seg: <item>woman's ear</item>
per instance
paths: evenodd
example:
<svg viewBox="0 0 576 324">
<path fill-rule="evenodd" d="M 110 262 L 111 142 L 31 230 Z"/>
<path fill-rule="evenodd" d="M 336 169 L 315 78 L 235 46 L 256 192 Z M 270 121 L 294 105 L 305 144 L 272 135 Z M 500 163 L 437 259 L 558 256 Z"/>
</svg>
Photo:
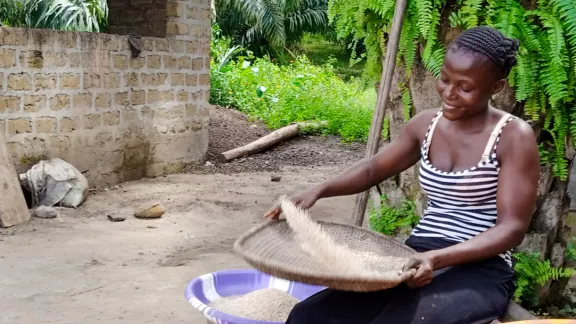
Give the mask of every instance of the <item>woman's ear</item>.
<svg viewBox="0 0 576 324">
<path fill-rule="evenodd" d="M 494 95 L 498 93 L 503 90 L 503 89 L 505 85 L 506 81 L 505 79 L 501 79 L 496 82 L 493 88 L 492 95 Z"/>
</svg>

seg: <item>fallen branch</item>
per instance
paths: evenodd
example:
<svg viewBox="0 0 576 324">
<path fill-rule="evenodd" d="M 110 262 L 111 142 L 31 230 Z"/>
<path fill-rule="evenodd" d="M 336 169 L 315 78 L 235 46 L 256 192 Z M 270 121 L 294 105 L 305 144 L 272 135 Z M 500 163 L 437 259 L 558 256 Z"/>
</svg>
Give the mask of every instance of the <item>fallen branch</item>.
<svg viewBox="0 0 576 324">
<path fill-rule="evenodd" d="M 288 126 L 286 126 L 270 133 L 263 137 L 255 141 L 240 147 L 221 153 L 218 158 L 220 162 L 227 162 L 235 159 L 253 154 L 270 147 L 280 142 L 296 136 L 303 130 L 313 129 L 317 129 L 327 125 L 327 122 L 323 121 L 321 122 L 306 122 L 294 123 Z"/>
</svg>

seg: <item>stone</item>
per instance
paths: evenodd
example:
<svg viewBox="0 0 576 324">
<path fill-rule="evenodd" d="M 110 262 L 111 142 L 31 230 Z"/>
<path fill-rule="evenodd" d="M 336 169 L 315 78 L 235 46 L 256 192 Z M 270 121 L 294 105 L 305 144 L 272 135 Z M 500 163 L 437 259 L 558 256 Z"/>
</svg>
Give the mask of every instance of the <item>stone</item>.
<svg viewBox="0 0 576 324">
<path fill-rule="evenodd" d="M 60 83 L 59 85 L 61 89 L 79 89 L 80 87 L 80 76 L 79 74 L 71 73 L 65 73 L 60 76 Z"/>
<path fill-rule="evenodd" d="M 28 118 L 20 118 L 18 119 L 9 119 L 6 121 L 6 125 L 8 132 L 8 134 L 12 135 L 19 134 L 31 133 L 32 131 L 32 127 L 31 120 Z"/>
<path fill-rule="evenodd" d="M 112 59 L 114 68 L 119 69 L 127 69 L 129 66 L 129 61 L 127 56 L 126 55 L 116 54 L 114 55 L 112 55 Z"/>
<path fill-rule="evenodd" d="M 0 50 L 0 68 L 9 68 L 15 66 L 16 62 L 16 51 L 12 49 L 4 49 Z"/>
<path fill-rule="evenodd" d="M 158 218 L 163 216 L 165 212 L 165 208 L 160 202 L 154 201 L 149 201 L 139 206 L 136 210 L 134 214 L 135 217 L 140 218 Z"/>
<path fill-rule="evenodd" d="M 531 253 L 538 253 L 540 260 L 544 260 L 546 256 L 547 246 L 547 238 L 545 234 L 531 233 L 527 233 L 522 242 L 515 250 L 520 252 Z"/>
<path fill-rule="evenodd" d="M 21 100 L 20 97 L 16 96 L 0 96 L 0 113 L 11 113 L 16 112 L 20 110 L 20 104 Z"/>
<path fill-rule="evenodd" d="M 71 132 L 77 129 L 77 122 L 75 118 L 66 117 L 62 117 L 60 121 L 60 131 L 63 132 Z"/>
<path fill-rule="evenodd" d="M 126 215 L 120 214 L 110 214 L 106 216 L 110 221 L 115 222 L 121 222 L 126 220 Z"/>
<path fill-rule="evenodd" d="M 493 102 L 494 106 L 503 110 L 507 112 L 512 113 L 516 105 L 516 99 L 514 90 L 510 86 L 508 82 L 506 82 L 504 88 L 498 93 L 493 96 Z"/>
<path fill-rule="evenodd" d="M 34 87 L 36 91 L 43 90 L 49 90 L 56 89 L 57 85 L 57 75 L 55 74 L 49 74 L 37 73 L 34 77 Z"/>
<path fill-rule="evenodd" d="M 208 74 L 202 74 L 198 75 L 198 84 L 201 86 L 209 86 L 210 84 L 210 75 Z"/>
<path fill-rule="evenodd" d="M 58 217 L 59 213 L 58 212 L 54 207 L 48 206 L 40 206 L 35 209 L 34 210 L 33 214 L 34 216 L 39 218 L 50 219 Z"/>
<path fill-rule="evenodd" d="M 565 248 L 559 243 L 555 243 L 552 247 L 550 256 L 551 264 L 554 267 L 559 267 L 563 266 L 564 262 L 564 258 Z"/>
<path fill-rule="evenodd" d="M 550 190 L 554 179 L 552 173 L 552 167 L 549 165 L 544 165 L 546 166 L 541 166 L 540 179 L 539 177 L 538 188 L 538 192 L 537 190 L 538 197 L 544 197 Z"/>
<path fill-rule="evenodd" d="M 25 73 L 13 73 L 8 76 L 8 88 L 9 90 L 18 91 L 28 91 L 32 90 L 32 79 L 30 75 Z"/>
<path fill-rule="evenodd" d="M 42 118 L 37 118 L 35 121 L 35 129 L 36 133 L 52 133 L 56 132 L 57 128 L 57 119 L 54 117 L 40 117 Z"/>
<path fill-rule="evenodd" d="M 39 69 L 43 67 L 43 59 L 42 52 L 37 50 L 33 50 L 29 51 L 22 51 L 20 54 L 20 60 L 21 66 L 29 68 L 35 68 Z"/>
<path fill-rule="evenodd" d="M 552 282 L 552 280 L 550 280 L 547 282 L 541 287 L 537 290 L 538 305 L 540 306 L 545 305 L 550 295 L 550 290 Z"/>
<path fill-rule="evenodd" d="M 84 124 L 85 128 L 90 129 L 96 128 L 97 127 L 101 125 L 101 115 L 97 114 L 88 114 L 90 115 L 86 115 L 84 119 Z"/>
<path fill-rule="evenodd" d="M 70 107 L 70 96 L 62 94 L 58 94 L 60 95 L 56 95 L 50 99 L 50 109 L 53 111 L 68 110 Z"/>
<path fill-rule="evenodd" d="M 189 31 L 188 24 L 173 22 L 167 22 L 166 29 L 167 31 L 167 35 L 184 35 L 189 34 Z"/>
<path fill-rule="evenodd" d="M 160 69 L 162 64 L 161 63 L 161 56 L 157 55 L 151 55 L 147 57 L 147 64 L 148 68 L 155 69 Z"/>
<path fill-rule="evenodd" d="M 281 176 L 272 176 L 271 179 L 272 182 L 280 182 L 281 180 Z"/>
<path fill-rule="evenodd" d="M 30 96 L 25 96 L 24 99 L 24 111 L 27 112 L 37 112 L 42 109 L 46 106 L 46 97 L 42 95 L 34 95 Z"/>
<path fill-rule="evenodd" d="M 550 248 L 555 241 L 558 233 L 558 229 L 560 218 L 562 211 L 562 201 L 560 193 L 561 192 L 555 191 L 546 196 L 543 201 L 535 216 L 534 225 L 535 232 L 546 234 L 547 238 L 547 246 Z"/>
<path fill-rule="evenodd" d="M 436 90 L 436 78 L 420 64 L 415 64 L 412 75 L 411 74 L 409 86 L 414 108 L 413 116 L 424 110 L 432 108 L 440 108 L 441 100 L 440 96 Z"/>
</svg>

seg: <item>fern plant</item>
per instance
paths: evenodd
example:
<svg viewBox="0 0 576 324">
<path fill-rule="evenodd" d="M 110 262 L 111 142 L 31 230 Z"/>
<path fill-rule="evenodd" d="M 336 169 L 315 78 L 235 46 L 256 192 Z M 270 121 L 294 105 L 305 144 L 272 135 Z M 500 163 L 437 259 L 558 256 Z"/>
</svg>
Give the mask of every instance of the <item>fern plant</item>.
<svg viewBox="0 0 576 324">
<path fill-rule="evenodd" d="M 550 280 L 557 280 L 561 278 L 568 278 L 575 274 L 576 270 L 569 268 L 558 268 L 552 267 L 549 260 L 540 261 L 538 254 L 519 253 L 515 253 L 514 256 L 516 262 L 514 266 L 516 274 L 516 289 L 514 295 L 514 299 L 518 302 L 522 302 L 532 306 L 538 304 L 537 290 L 544 285 Z"/>
<path fill-rule="evenodd" d="M 447 17 L 451 26 L 464 30 L 480 25 L 493 26 L 507 36 L 518 39 L 521 45 L 519 50 L 518 63 L 509 75 L 509 81 L 515 92 L 517 101 L 523 105 L 526 118 L 542 124 L 543 130 L 541 137 L 541 156 L 543 161 L 552 165 L 554 175 L 563 180 L 567 178 L 566 144 L 576 138 L 576 109 L 574 109 L 576 89 L 576 2 L 572 0 L 539 0 L 534 7 L 526 8 L 520 0 L 457 0 L 456 5 L 447 5 L 447 0 L 408 0 L 400 37 L 397 63 L 404 65 L 409 76 L 417 58 L 435 77 L 439 75 L 447 45 L 438 37 L 442 17 Z M 395 4 L 395 0 L 329 0 L 328 17 L 335 26 L 338 37 L 350 37 L 357 41 L 365 41 L 366 53 L 361 56 L 352 54 L 351 65 L 359 59 L 366 59 L 365 80 L 377 81 L 382 69 L 381 59 L 385 51 L 386 41 L 385 36 L 390 30 Z M 405 93 L 403 95 L 403 105 L 412 106 Z M 442 11 L 449 11 L 444 16 Z"/>
<path fill-rule="evenodd" d="M 379 210 L 376 210 L 372 207 L 370 211 L 369 222 L 371 229 L 384 235 L 393 236 L 404 230 L 410 230 L 418 223 L 419 219 L 414 202 L 408 200 L 404 200 L 399 208 L 391 206 L 386 195 L 381 195 L 381 206 Z"/>
</svg>

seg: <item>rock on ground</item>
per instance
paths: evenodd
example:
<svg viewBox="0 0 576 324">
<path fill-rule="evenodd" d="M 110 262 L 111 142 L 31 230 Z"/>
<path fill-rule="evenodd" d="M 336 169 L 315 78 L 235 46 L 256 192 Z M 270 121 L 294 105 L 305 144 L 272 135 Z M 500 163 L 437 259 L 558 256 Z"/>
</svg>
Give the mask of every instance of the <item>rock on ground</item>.
<svg viewBox="0 0 576 324">
<path fill-rule="evenodd" d="M 38 207 L 34 209 L 33 213 L 35 217 L 47 219 L 55 218 L 58 217 L 58 212 L 55 207 L 45 206 L 38 206 Z"/>
<path fill-rule="evenodd" d="M 155 201 L 151 201 L 143 204 L 139 206 L 136 210 L 134 214 L 135 217 L 140 218 L 158 218 L 163 216 L 166 210 L 164 206 L 159 202 Z"/>
</svg>

